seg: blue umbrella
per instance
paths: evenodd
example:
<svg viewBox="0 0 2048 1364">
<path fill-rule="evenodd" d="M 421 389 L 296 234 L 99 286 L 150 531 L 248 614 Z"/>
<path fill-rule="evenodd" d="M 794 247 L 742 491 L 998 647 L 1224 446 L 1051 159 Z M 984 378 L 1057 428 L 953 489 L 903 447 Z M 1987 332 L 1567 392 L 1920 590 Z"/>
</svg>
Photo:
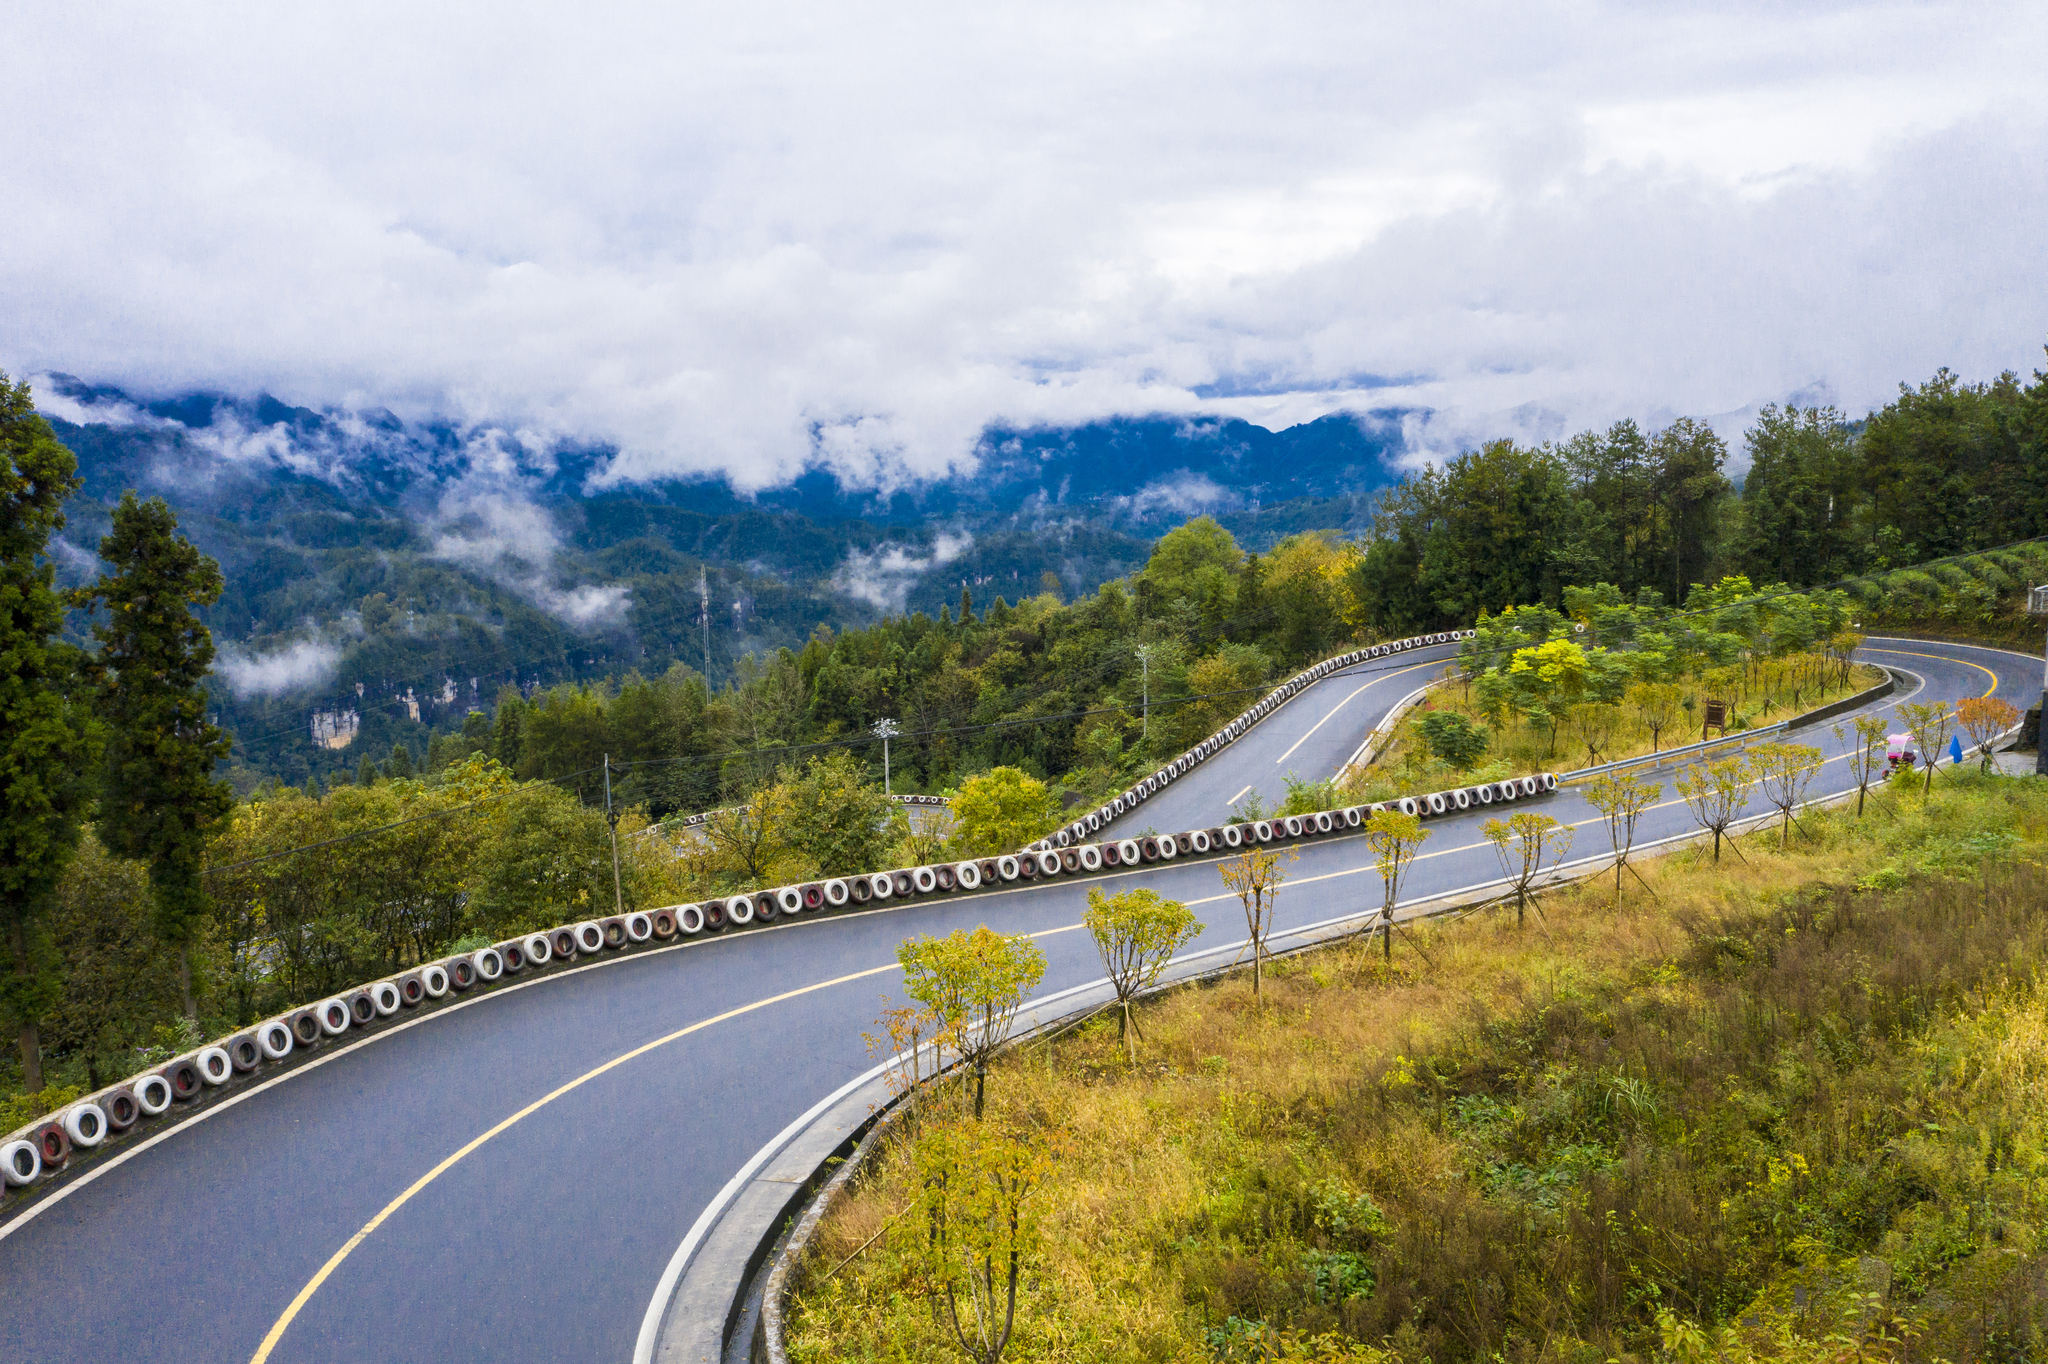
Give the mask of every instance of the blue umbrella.
<svg viewBox="0 0 2048 1364">
<path fill-rule="evenodd" d="M 1964 759 L 1963 751 L 1959 736 L 1952 736 L 1951 740 L 1950 753 L 1954 765 L 1961 765 Z"/>
</svg>

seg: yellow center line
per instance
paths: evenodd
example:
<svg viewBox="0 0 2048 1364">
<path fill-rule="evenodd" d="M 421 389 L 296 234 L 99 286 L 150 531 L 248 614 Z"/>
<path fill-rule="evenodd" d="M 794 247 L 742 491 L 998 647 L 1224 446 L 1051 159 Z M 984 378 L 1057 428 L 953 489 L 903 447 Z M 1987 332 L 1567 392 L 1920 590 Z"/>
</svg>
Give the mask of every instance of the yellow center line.
<svg viewBox="0 0 2048 1364">
<path fill-rule="evenodd" d="M 298 1314 L 349 1255 L 393 1215 L 448 1170 L 496 1136 L 565 1095 L 629 1061 L 709 1027 L 797 997 L 899 969 L 892 963 L 817 982 L 745 1004 L 692 1024 L 641 1045 L 591 1069 L 508 1116 L 446 1157 L 392 1200 L 343 1244 L 304 1286 L 265 1335 L 250 1364 L 265 1364 Z"/>
<path fill-rule="evenodd" d="M 1999 684 L 1999 678 L 1991 669 L 1965 659 L 1948 657 L 1904 650 L 1876 648 L 1868 652 L 1921 658 L 1952 663 L 1960 663 L 1979 670 L 1992 680 L 1982 696 L 1989 697 L 1995 693 Z"/>
<path fill-rule="evenodd" d="M 729 1009 L 637 1046 L 567 1082 L 498 1122 L 439 1162 L 388 1203 L 330 1257 L 297 1294 L 263 1338 L 250 1364 L 265 1364 L 296 1317 L 353 1251 L 395 1214 L 442 1175 L 486 1143 L 548 1105 L 597 1078 L 641 1056 L 717 1024 L 812 993 L 897 970 L 898 965 L 891 963 L 816 982 Z M 1292 880 L 1289 885 L 1307 885 L 1376 870 L 1373 866 L 1359 866 Z M 1485 840 L 1418 854 L 1414 860 L 1428 860 L 1487 847 Z M 1034 940 L 1081 930 L 1086 924 L 1076 923 L 1029 934 Z M 1237 897 L 1227 893 L 1186 901 L 1191 907 L 1233 900 Z M 1949 662 L 1963 661 L 1900 650 L 1876 650 Z M 1597 816 L 1565 826 L 1577 829 L 1602 824 L 1603 818 Z M 1993 678 L 1989 696 L 1997 687 L 1997 675 L 1977 664 L 1969 663 Z M 1684 804 L 1682 799 L 1651 806 L 1652 811 Z M 1846 752 L 1824 760 L 1824 764 L 1848 759 Z M 1429 662 L 1404 671 L 1434 666 Z"/>
</svg>

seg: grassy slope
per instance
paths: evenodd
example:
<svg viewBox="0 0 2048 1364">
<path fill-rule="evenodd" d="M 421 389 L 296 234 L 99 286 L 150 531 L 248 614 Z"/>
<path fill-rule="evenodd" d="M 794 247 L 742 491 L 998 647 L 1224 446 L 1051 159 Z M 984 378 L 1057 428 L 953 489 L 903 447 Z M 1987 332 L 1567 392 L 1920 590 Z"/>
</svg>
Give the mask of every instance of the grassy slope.
<svg viewBox="0 0 2048 1364">
<path fill-rule="evenodd" d="M 1923 809 L 1917 797 L 1884 795 L 1860 825 L 1845 813 L 1810 818 L 1811 839 L 1781 856 L 1760 835 L 1712 872 L 1690 851 L 1645 869 L 1658 898 L 1639 892 L 1617 913 L 1611 885 L 1556 894 L 1525 931 L 1494 912 L 1397 941 L 1392 974 L 1358 942 L 1281 963 L 1260 1010 L 1242 980 L 1178 991 L 1147 1007 L 1139 1070 L 1127 1072 L 1111 1025 L 1014 1056 L 991 1081 L 1002 1122 L 1065 1134 L 1044 1200 L 1052 1248 L 1033 1276 L 1011 1359 L 1093 1361 L 1263 1358 L 1365 1359 L 1858 1358 L 2038 1359 L 2047 1286 L 2048 996 L 2036 973 L 2048 957 L 2048 875 L 2030 860 L 2048 836 L 2048 787 L 1964 774 Z M 950 1357 L 907 1277 L 903 1220 L 835 1277 L 817 1281 L 906 1205 L 905 1163 L 893 1153 L 824 1226 L 802 1295 L 793 1353 L 798 1360 L 933 1360 Z M 1904 1327 L 1909 1345 L 1872 1342 Z"/>
</svg>

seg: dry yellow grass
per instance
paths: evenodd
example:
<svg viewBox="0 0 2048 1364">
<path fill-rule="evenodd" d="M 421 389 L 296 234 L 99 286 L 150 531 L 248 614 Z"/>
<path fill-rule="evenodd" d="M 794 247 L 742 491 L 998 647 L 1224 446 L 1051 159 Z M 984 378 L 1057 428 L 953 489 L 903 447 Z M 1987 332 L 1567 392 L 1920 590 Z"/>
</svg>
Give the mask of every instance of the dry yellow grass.
<svg viewBox="0 0 2048 1364">
<path fill-rule="evenodd" d="M 1111 1019 L 1009 1056 L 990 1078 L 991 1119 L 1059 1137 L 1061 1156 L 1044 1192 L 1050 1252 L 1031 1279 L 1010 1359 L 1024 1361 L 1208 1360 L 1220 1357 L 1202 1295 L 1243 1268 L 1217 1258 L 1211 1229 L 1262 1214 L 1244 1191 L 1282 1184 L 1308 1189 L 1381 1190 L 1394 1183 L 1461 1189 L 1457 1150 L 1412 1109 L 1389 1110 L 1331 1140 L 1332 1125 L 1421 1083 L 1412 1059 L 1445 1051 L 1496 1021 L 1591 997 L 1617 976 L 1677 1007 L 1697 989 L 1674 966 L 1693 944 L 1798 886 L 1905 878 L 1973 856 L 1969 840 L 1996 824 L 2029 843 L 2048 837 L 2048 800 L 2013 794 L 2019 783 L 1958 778 L 1923 811 L 1917 798 L 1882 795 L 1862 824 L 1839 812 L 1808 820 L 1814 836 L 1781 855 L 1760 836 L 1712 869 L 1692 849 L 1643 865 L 1651 889 L 1617 912 L 1604 886 L 1552 893 L 1520 933 L 1500 910 L 1408 930 L 1386 971 L 1376 946 L 1359 939 L 1274 963 L 1260 1008 L 1241 978 L 1174 990 L 1145 1005 L 1139 1065 L 1127 1067 Z M 825 1219 L 803 1278 L 791 1344 L 795 1360 L 937 1360 L 953 1357 L 898 1255 L 910 1193 L 900 1152 L 886 1150 L 859 1187 Z M 1382 1360 L 1381 1350 L 1330 1337 L 1290 1339 L 1287 1359 Z"/>
</svg>

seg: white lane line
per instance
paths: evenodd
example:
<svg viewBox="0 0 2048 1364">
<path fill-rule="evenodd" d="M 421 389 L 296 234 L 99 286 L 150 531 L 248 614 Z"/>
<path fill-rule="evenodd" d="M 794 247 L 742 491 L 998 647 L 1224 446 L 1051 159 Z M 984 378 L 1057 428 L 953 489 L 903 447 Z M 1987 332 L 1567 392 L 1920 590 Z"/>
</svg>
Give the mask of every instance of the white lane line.
<svg viewBox="0 0 2048 1364">
<path fill-rule="evenodd" d="M 1253 790 L 1253 786 L 1249 783 L 1229 799 L 1226 804 L 1233 807 L 1246 795 Z"/>
<path fill-rule="evenodd" d="M 1427 662 L 1384 674 L 1360 686 L 1341 700 L 1320 720 L 1276 760 L 1276 765 L 1286 762 L 1299 748 L 1353 699 L 1385 679 L 1432 666 L 1443 660 L 1432 660 Z"/>
</svg>

